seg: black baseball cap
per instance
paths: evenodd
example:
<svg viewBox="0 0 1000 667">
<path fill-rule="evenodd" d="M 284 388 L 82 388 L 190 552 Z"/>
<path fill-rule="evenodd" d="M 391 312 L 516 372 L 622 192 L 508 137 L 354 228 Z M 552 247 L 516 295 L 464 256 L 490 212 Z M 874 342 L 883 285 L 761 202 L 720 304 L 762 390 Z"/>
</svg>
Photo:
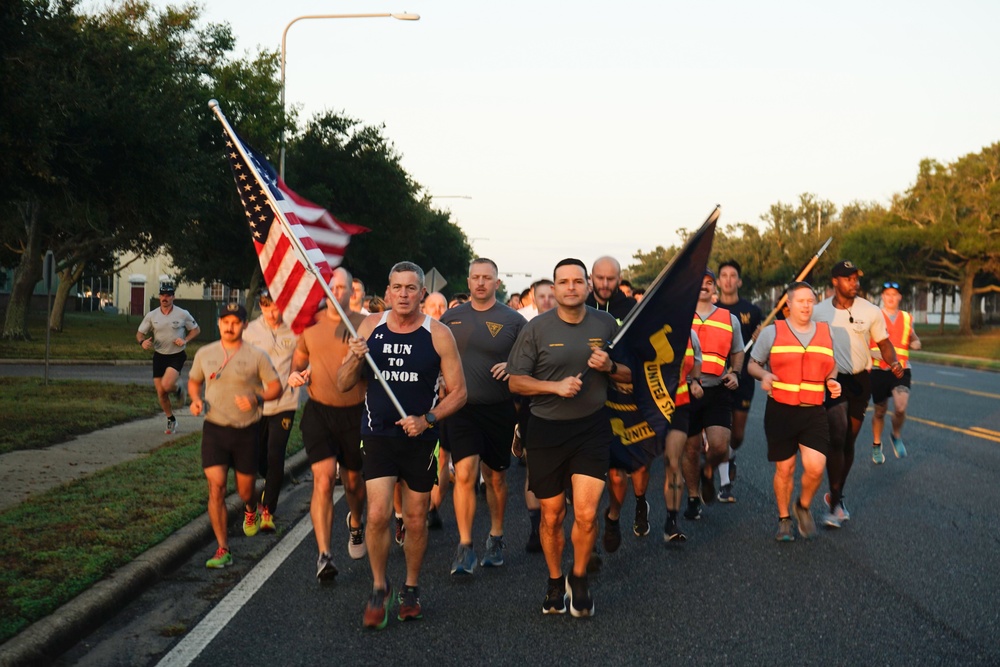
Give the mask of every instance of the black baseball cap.
<svg viewBox="0 0 1000 667">
<path fill-rule="evenodd" d="M 161 282 L 159 289 L 159 294 L 174 295 L 175 291 L 175 285 L 171 282 Z"/>
<path fill-rule="evenodd" d="M 244 306 L 234 302 L 230 302 L 223 306 L 220 312 L 219 319 L 229 316 L 237 316 L 240 320 L 245 322 L 247 319 L 247 312 Z"/>
<path fill-rule="evenodd" d="M 849 277 L 855 274 L 862 276 L 865 274 L 849 260 L 842 260 L 833 266 L 831 273 L 832 277 Z"/>
</svg>

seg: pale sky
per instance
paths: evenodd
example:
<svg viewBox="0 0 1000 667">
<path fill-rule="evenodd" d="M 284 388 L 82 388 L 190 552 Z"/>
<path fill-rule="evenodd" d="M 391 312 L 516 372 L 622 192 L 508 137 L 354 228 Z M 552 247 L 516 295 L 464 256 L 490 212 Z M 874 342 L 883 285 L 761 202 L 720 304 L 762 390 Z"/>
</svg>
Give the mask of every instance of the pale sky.
<svg viewBox="0 0 1000 667">
<path fill-rule="evenodd" d="M 383 19 L 303 20 L 289 30 L 287 45 L 287 99 L 305 119 L 324 109 L 341 110 L 367 124 L 383 124 L 410 175 L 432 195 L 462 195 L 472 199 L 438 199 L 470 238 L 476 254 L 495 259 L 508 286 L 517 290 L 550 273 L 557 260 L 573 255 L 589 263 L 607 253 L 628 266 L 635 252 L 678 243 L 677 228 L 696 229 L 716 204 L 722 204 L 721 224 L 756 222 L 775 201 L 793 203 L 806 191 L 842 206 L 854 200 L 884 202 L 911 185 L 922 157 L 946 162 L 1000 140 L 1000 50 L 994 33 L 1000 23 L 1000 3 L 984 1 L 698 2 L 640 1 L 598 2 L 359 0 L 212 0 L 206 4 L 205 19 L 230 22 L 238 39 L 238 54 L 260 46 L 278 50 L 284 25 L 302 14 L 408 12 L 420 14 L 418 23 Z"/>
</svg>

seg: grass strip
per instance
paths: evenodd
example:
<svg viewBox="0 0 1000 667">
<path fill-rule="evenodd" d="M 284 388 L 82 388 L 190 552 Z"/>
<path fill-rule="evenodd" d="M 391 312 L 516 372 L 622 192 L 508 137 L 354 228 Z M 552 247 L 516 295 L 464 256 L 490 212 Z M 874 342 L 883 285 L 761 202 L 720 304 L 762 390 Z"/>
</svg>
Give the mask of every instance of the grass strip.
<svg viewBox="0 0 1000 667">
<path fill-rule="evenodd" d="M 162 411 L 151 385 L 130 385 L 93 381 L 63 380 L 50 380 L 48 387 L 38 378 L 0 377 L 0 422 L 5 426 L 0 432 L 0 453 L 26 449 L 35 449 L 66 441 L 74 436 L 137 419 L 154 416 Z"/>
<path fill-rule="evenodd" d="M 48 615 L 108 575 L 205 513 L 207 490 L 200 459 L 201 433 L 193 433 L 173 440 L 140 459 L 126 462 L 44 492 L 0 514 L 0 601 L 0 643 L 5 641 L 32 623 Z M 302 449 L 301 432 L 295 427 L 288 442 L 288 457 Z M 235 492 L 234 476 L 230 473 L 228 494 Z"/>
</svg>

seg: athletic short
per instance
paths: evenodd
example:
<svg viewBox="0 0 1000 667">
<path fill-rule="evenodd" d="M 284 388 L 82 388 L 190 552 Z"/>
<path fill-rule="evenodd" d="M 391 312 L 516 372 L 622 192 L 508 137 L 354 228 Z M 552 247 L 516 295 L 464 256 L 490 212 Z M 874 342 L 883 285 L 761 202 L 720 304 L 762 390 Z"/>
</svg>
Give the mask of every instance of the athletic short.
<svg viewBox="0 0 1000 667">
<path fill-rule="evenodd" d="M 363 404 L 347 407 L 339 407 L 329 406 L 310 399 L 304 407 L 300 427 L 303 438 L 303 442 L 310 464 L 314 464 L 329 458 L 334 458 L 345 468 L 352 471 L 362 470 L 362 458 L 360 450 L 361 437 L 360 432 Z"/>
<path fill-rule="evenodd" d="M 153 378 L 162 378 L 167 368 L 174 368 L 180 374 L 187 358 L 185 350 L 174 354 L 161 354 L 154 351 L 153 358 Z"/>
<path fill-rule="evenodd" d="M 501 403 L 477 405 L 467 404 L 456 413 L 443 420 L 443 432 L 447 433 L 447 438 L 453 461 L 457 462 L 471 456 L 479 456 L 482 462 L 495 471 L 503 471 L 510 467 L 511 453 L 510 449 L 516 418 L 513 401 L 506 401 Z"/>
<path fill-rule="evenodd" d="M 857 374 L 848 374 L 838 373 L 836 380 L 841 384 L 842 390 L 840 397 L 832 399 L 827 391 L 824 407 L 828 409 L 841 403 L 848 403 L 848 416 L 862 422 L 871 396 L 871 385 L 870 374 L 867 370 Z"/>
<path fill-rule="evenodd" d="M 685 433 L 690 433 L 690 403 L 677 407 L 671 418 L 669 431 L 681 431 Z"/>
<path fill-rule="evenodd" d="M 435 454 L 436 442 L 432 440 L 423 440 L 404 437 L 365 435 L 361 448 L 363 467 L 363 474 L 366 480 L 388 477 L 392 477 L 404 482 L 413 491 L 419 493 L 429 493 L 437 482 L 437 461 Z"/>
<path fill-rule="evenodd" d="M 696 435 L 709 426 L 720 426 L 728 429 L 732 428 L 732 391 L 722 385 L 704 388 L 704 396 L 700 399 L 691 398 L 690 408 L 689 427 L 688 431 L 689 435 Z"/>
<path fill-rule="evenodd" d="M 243 428 L 237 428 L 218 425 L 205 420 L 203 427 L 201 451 L 203 468 L 222 465 L 233 469 L 242 474 L 257 475 L 257 451 L 259 423 Z"/>
<path fill-rule="evenodd" d="M 570 487 L 573 474 L 580 474 L 606 481 L 610 460 L 610 444 L 614 436 L 611 429 L 608 413 L 602 409 L 589 416 L 572 420 L 548 420 L 532 415 L 529 420 L 528 439 L 526 445 L 529 489 L 540 499 L 556 497 Z"/>
<path fill-rule="evenodd" d="M 784 461 L 795 456 L 800 444 L 823 454 L 827 455 L 829 449 L 830 437 L 825 407 L 821 406 L 792 406 L 780 403 L 768 396 L 765 410 L 764 427 L 768 448 L 768 461 L 775 462 Z"/>
<path fill-rule="evenodd" d="M 739 384 L 737 389 L 732 392 L 732 410 L 746 412 L 750 409 L 756 386 L 755 380 L 745 372 L 740 375 L 738 380 Z"/>
<path fill-rule="evenodd" d="M 873 369 L 870 374 L 871 392 L 871 396 L 873 404 L 879 404 L 887 401 L 891 396 L 893 392 L 896 388 L 908 393 L 911 385 L 911 369 L 907 368 L 904 370 L 902 378 L 896 378 L 890 370 Z"/>
</svg>

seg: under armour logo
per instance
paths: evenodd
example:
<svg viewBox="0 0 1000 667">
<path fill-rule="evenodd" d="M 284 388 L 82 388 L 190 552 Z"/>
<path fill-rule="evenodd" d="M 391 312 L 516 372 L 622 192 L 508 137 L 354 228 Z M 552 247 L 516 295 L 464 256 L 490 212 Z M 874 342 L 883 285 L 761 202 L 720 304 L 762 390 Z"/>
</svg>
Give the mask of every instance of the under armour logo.
<svg viewBox="0 0 1000 667">
<path fill-rule="evenodd" d="M 381 339 L 383 338 L 383 334 L 382 333 L 378 333 L 373 337 L 376 339 Z"/>
</svg>

